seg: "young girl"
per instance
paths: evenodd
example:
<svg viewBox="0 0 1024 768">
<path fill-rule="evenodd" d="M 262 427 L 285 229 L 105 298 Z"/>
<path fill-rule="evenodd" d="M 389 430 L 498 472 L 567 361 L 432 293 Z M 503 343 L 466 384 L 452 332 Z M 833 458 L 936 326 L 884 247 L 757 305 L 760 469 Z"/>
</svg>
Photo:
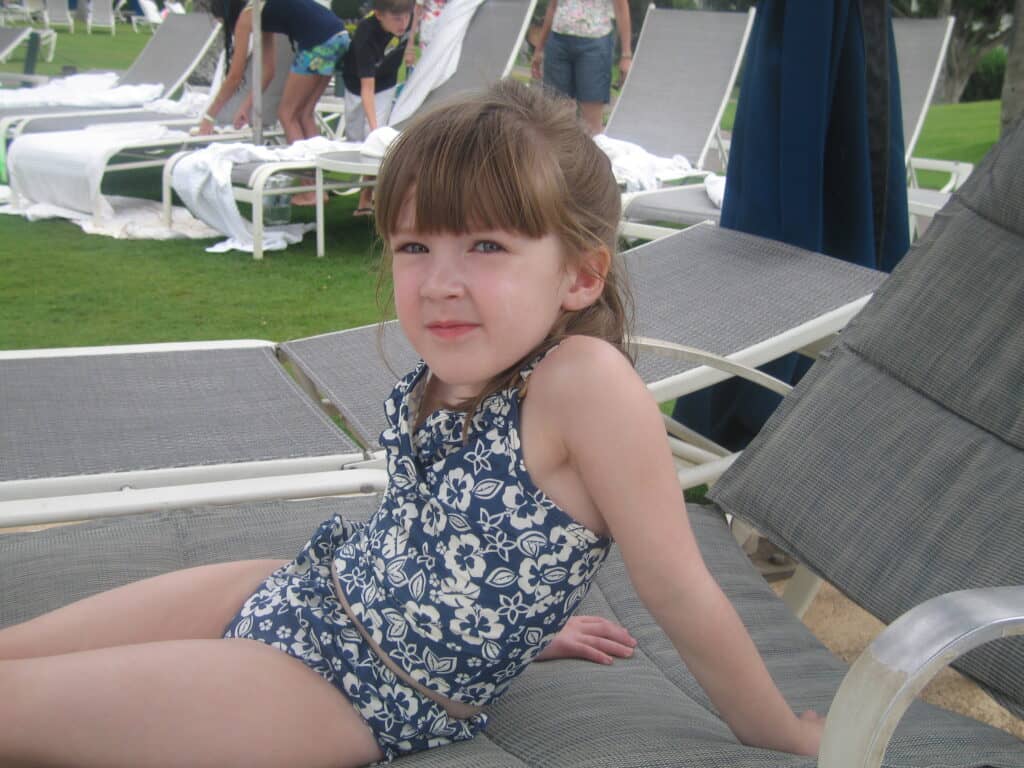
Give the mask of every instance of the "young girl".
<svg viewBox="0 0 1024 768">
<path fill-rule="evenodd" d="M 557 103 L 510 80 L 482 96 L 461 100 L 417 120 L 394 144 L 381 170 L 376 219 L 390 259 L 395 305 L 402 328 L 424 361 L 398 384 L 385 404 L 389 426 L 382 435 L 391 482 L 379 509 L 365 525 L 326 520 L 292 563 L 238 562 L 163 576 L 99 595 L 0 633 L 0 743 L 0 764 L 252 766 L 355 766 L 473 737 L 487 723 L 480 707 L 496 700 L 530 661 L 566 655 L 628 655 L 633 642 L 622 629 L 596 619 L 570 619 L 615 538 L 638 592 L 737 736 L 746 743 L 807 754 L 817 753 L 822 723 L 815 715 L 795 716 L 779 694 L 734 610 L 705 568 L 688 524 L 658 409 L 625 355 L 626 309 L 615 251 L 619 196 L 607 159 L 586 136 L 569 102 Z"/>
<path fill-rule="evenodd" d="M 283 91 L 278 111 L 278 117 L 289 143 L 319 135 L 315 121 L 314 108 L 334 72 L 336 63 L 348 48 L 349 36 L 340 19 L 315 0 L 261 0 L 261 23 L 263 54 L 263 89 L 274 77 L 274 33 L 286 34 L 296 49 L 296 55 Z M 221 109 L 236 92 L 242 83 L 248 58 L 252 25 L 252 3 L 245 0 L 213 0 L 211 13 L 224 24 L 225 46 L 229 67 L 221 87 L 199 126 L 200 135 L 212 133 L 215 118 Z M 251 93 L 234 117 L 234 123 L 237 128 L 248 123 L 252 100 Z"/>
</svg>

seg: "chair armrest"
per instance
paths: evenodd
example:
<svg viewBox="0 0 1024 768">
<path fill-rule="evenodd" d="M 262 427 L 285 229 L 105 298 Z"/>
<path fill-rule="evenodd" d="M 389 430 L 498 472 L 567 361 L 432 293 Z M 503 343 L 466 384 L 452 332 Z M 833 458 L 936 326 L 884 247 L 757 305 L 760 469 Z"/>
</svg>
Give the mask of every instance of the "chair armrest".
<svg viewBox="0 0 1024 768">
<path fill-rule="evenodd" d="M 910 175 L 912 182 L 912 186 L 917 186 L 916 177 L 916 172 L 922 170 L 942 172 L 951 175 L 949 180 L 940 190 L 944 192 L 949 192 L 959 188 L 973 171 L 974 165 L 967 162 L 955 161 L 927 158 L 911 158 L 910 165 Z"/>
<path fill-rule="evenodd" d="M 629 339 L 628 344 L 636 350 L 649 350 L 656 354 L 682 361 L 696 363 L 727 372 L 737 377 L 745 379 L 784 396 L 792 390 L 792 386 L 753 367 L 738 363 L 725 357 L 703 350 L 656 339 L 636 336 Z"/>
<path fill-rule="evenodd" d="M 852 666 L 841 685 L 829 711 L 819 756 L 819 768 L 878 768 L 896 726 L 917 694 L 940 670 L 965 653 L 992 640 L 1024 633 L 1024 585 L 957 591 L 938 596 L 915 607 L 897 619 L 873 641 Z"/>
</svg>

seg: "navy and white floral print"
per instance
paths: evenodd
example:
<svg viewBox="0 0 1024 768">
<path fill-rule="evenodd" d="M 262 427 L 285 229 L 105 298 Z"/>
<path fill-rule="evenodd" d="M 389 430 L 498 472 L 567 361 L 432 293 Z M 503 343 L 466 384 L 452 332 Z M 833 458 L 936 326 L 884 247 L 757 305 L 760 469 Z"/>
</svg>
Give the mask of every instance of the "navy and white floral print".
<svg viewBox="0 0 1024 768">
<path fill-rule="evenodd" d="M 313 669 L 345 695 L 368 724 L 387 759 L 449 743 L 470 739 L 486 725 L 486 716 L 481 714 L 464 720 L 453 718 L 438 704 L 396 676 L 365 641 L 338 601 L 330 571 L 334 552 L 361 527 L 336 516 L 322 524 L 294 561 L 275 571 L 249 599 L 225 631 L 225 637 L 257 640 L 287 653 Z"/>
<path fill-rule="evenodd" d="M 352 610 L 378 645 L 413 679 L 441 695 L 474 706 L 494 701 L 562 628 L 584 596 L 611 543 L 575 521 L 534 485 L 524 465 L 519 433 L 521 403 L 518 386 L 487 397 L 471 420 L 468 440 L 463 440 L 465 413 L 441 408 L 429 415 L 415 432 L 411 429 L 429 372 L 423 362 L 399 383 L 385 405 L 389 425 L 380 438 L 387 452 L 389 485 L 381 505 L 368 524 L 338 549 L 335 560 L 340 583 Z M 533 369 L 530 365 L 520 373 L 524 383 Z"/>
<path fill-rule="evenodd" d="M 496 699 L 563 627 L 584 596 L 611 543 L 575 521 L 534 485 L 526 470 L 519 437 L 520 391 L 516 386 L 488 397 L 471 419 L 468 440 L 463 440 L 464 412 L 442 409 L 430 414 L 416 431 L 411 430 L 429 372 L 423 362 L 397 385 L 385 405 L 389 425 L 380 438 L 387 451 L 389 485 L 378 510 L 367 523 L 352 525 L 336 516 L 322 524 L 295 560 L 271 575 L 226 629 L 225 636 L 258 640 L 297 657 L 343 692 L 367 721 L 387 758 L 471 738 L 487 724 L 486 713 L 459 720 L 393 673 L 367 643 L 340 604 L 332 577 L 332 563 L 351 611 L 382 650 L 417 684 L 450 699 L 479 707 Z M 520 372 L 524 384 L 533 365 Z"/>
</svg>

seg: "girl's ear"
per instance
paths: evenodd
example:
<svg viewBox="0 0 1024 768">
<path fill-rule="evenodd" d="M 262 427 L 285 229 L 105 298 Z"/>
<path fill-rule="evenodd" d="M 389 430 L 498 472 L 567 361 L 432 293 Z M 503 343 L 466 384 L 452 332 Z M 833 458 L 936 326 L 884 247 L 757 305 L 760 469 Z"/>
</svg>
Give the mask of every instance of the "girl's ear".
<svg viewBox="0 0 1024 768">
<path fill-rule="evenodd" d="M 581 254 L 579 263 L 570 269 L 570 283 L 566 294 L 563 299 L 562 308 L 569 311 L 577 311 L 588 307 L 599 299 L 604 289 L 606 276 L 610 267 L 611 255 L 607 248 L 603 247 Z"/>
</svg>

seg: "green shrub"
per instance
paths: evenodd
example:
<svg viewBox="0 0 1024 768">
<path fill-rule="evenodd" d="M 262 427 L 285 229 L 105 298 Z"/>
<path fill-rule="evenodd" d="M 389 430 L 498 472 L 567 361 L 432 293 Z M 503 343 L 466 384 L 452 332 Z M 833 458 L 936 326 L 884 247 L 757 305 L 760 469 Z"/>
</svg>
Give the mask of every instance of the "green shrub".
<svg viewBox="0 0 1024 768">
<path fill-rule="evenodd" d="M 1000 99 L 1001 95 L 1007 60 L 1007 50 L 1000 46 L 989 51 L 981 59 L 976 70 L 971 76 L 961 98 L 962 102 L 984 101 Z"/>
</svg>

